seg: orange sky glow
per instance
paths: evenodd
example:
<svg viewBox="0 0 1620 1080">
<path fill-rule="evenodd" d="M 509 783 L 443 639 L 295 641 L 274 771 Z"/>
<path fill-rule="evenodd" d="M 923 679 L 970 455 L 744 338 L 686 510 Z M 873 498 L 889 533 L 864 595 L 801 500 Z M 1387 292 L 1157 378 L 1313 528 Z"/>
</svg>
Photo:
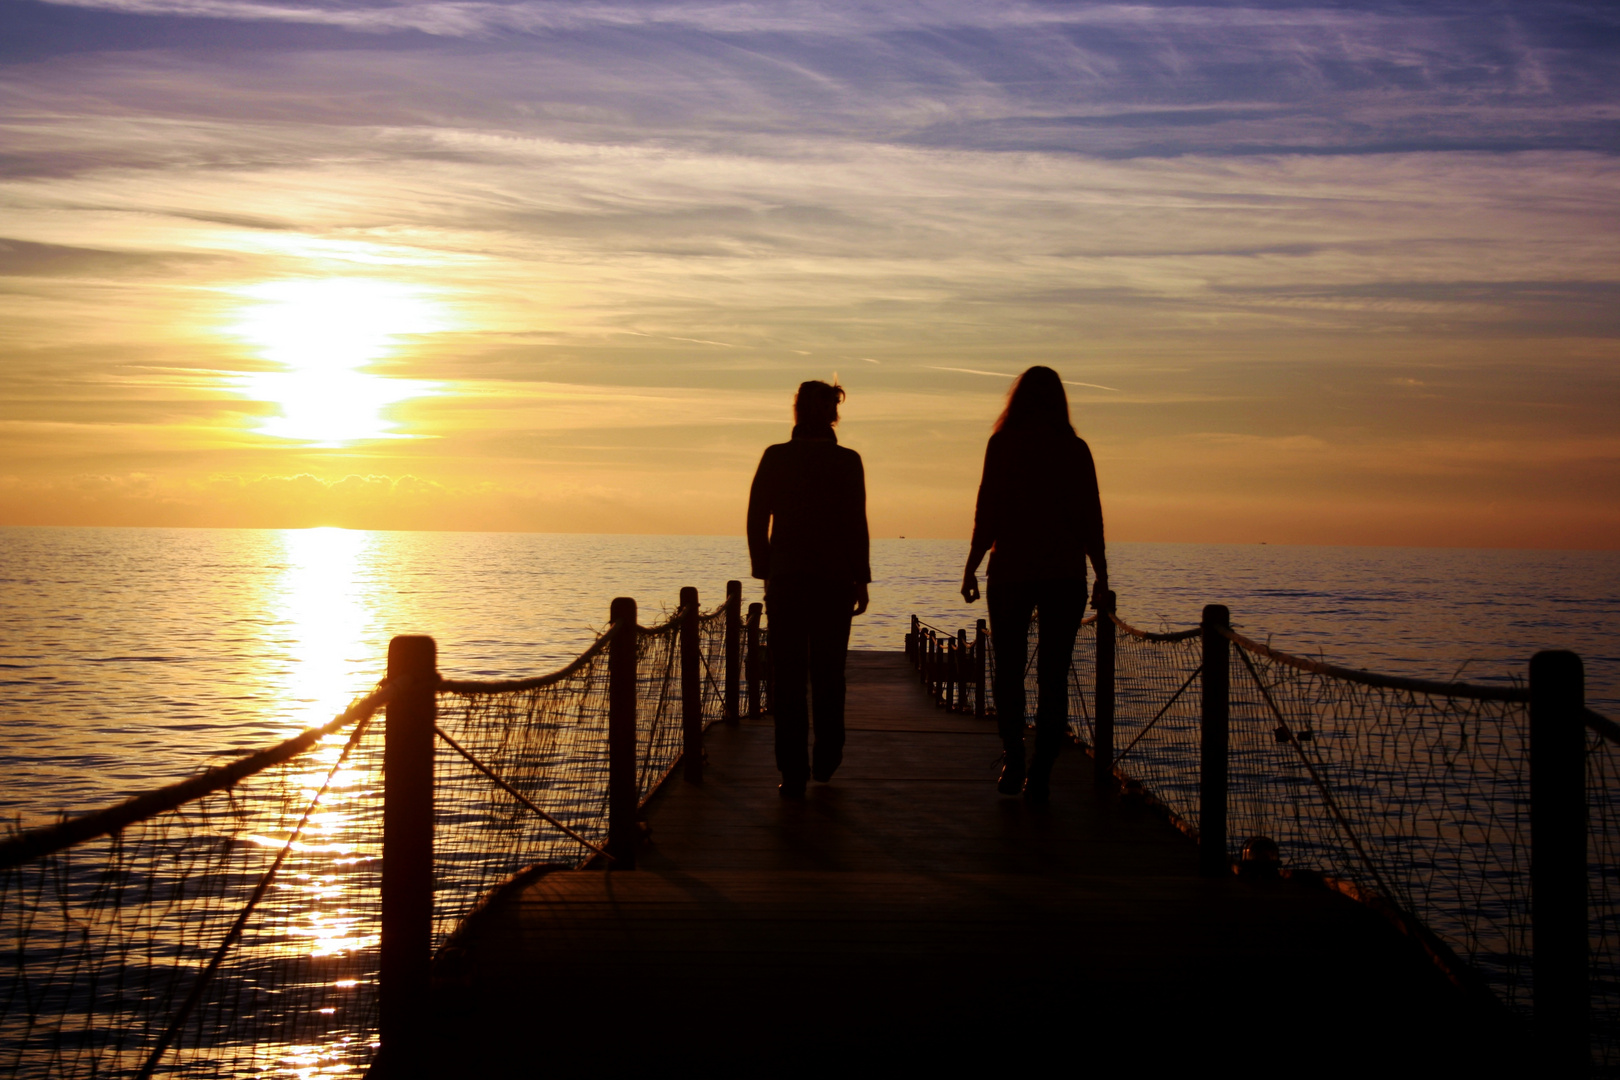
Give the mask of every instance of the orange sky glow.
<svg viewBox="0 0 1620 1080">
<path fill-rule="evenodd" d="M 868 9 L 815 5 L 291 4 L 88 1 L 14 4 L 0 83 L 0 523 L 700 533 L 740 533 L 749 479 L 764 444 L 787 438 L 792 387 L 836 374 L 850 392 L 839 436 L 865 456 L 874 535 L 965 537 L 985 438 L 1013 373 L 1044 362 L 1069 379 L 1074 419 L 1096 459 L 1113 540 L 1614 548 L 1620 544 L 1620 166 L 1612 101 L 1613 65 L 1550 15 L 1417 13 L 1391 5 L 1274 8 L 928 4 Z"/>
</svg>

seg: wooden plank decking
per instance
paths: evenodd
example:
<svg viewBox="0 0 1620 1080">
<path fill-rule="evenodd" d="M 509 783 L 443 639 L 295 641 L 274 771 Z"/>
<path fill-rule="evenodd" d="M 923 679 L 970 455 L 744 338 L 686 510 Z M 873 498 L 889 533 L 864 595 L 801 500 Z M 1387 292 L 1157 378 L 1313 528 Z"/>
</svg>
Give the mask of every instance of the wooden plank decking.
<svg viewBox="0 0 1620 1080">
<path fill-rule="evenodd" d="M 1353 1065 L 1498 1069 L 1519 1053 L 1515 1025 L 1465 1002 L 1413 945 L 1372 912 L 1321 889 L 1294 882 L 1200 879 L 1194 845 L 1158 818 L 1100 805 L 1091 791 L 1089 758 L 1073 751 L 1058 764 L 1051 808 L 1039 813 L 994 792 L 998 744 L 990 723 L 936 710 L 920 691 L 902 654 L 856 653 L 850 656 L 849 737 L 843 769 L 799 804 L 777 798 L 769 719 L 710 729 L 707 782 L 696 787 L 673 777 L 648 805 L 651 832 L 636 872 L 553 871 L 489 914 L 458 963 L 442 968 L 437 1001 L 443 1074 L 537 1075 L 565 1062 L 725 1065 L 791 1073 L 879 1058 L 948 1067 L 991 1061 L 1022 1070 L 1058 1054 L 1080 1067 L 1120 1062 L 1147 1069 L 1181 1059 L 1332 1073 Z"/>
</svg>

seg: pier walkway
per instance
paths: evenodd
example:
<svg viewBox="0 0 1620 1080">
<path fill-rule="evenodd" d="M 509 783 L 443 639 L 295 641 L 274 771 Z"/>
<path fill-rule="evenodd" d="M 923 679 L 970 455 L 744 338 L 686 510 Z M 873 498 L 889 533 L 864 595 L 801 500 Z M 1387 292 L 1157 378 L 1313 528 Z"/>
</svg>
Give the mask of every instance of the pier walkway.
<svg viewBox="0 0 1620 1080">
<path fill-rule="evenodd" d="M 1355 1066 L 1500 1070 L 1518 1053 L 1514 1024 L 1456 992 L 1411 941 L 1369 909 L 1304 881 L 1198 877 L 1196 846 L 1152 812 L 1097 800 L 1088 759 L 1074 749 L 1058 764 L 1050 809 L 1034 810 L 993 790 L 999 745 L 991 722 L 934 708 L 901 653 L 851 653 L 847 743 L 843 769 L 800 803 L 777 798 L 770 718 L 710 728 L 705 783 L 694 786 L 673 774 L 647 804 L 648 836 L 635 871 L 555 870 L 491 906 L 459 949 L 435 968 L 438 1075 L 536 1075 L 566 1063 L 748 1066 L 770 1072 L 820 1071 L 882 1060 L 947 1067 L 998 1061 L 1021 1072 L 1059 1054 L 1067 1067 L 1127 1063 L 1147 1069 L 1177 1061 L 1331 1073 Z"/>
</svg>

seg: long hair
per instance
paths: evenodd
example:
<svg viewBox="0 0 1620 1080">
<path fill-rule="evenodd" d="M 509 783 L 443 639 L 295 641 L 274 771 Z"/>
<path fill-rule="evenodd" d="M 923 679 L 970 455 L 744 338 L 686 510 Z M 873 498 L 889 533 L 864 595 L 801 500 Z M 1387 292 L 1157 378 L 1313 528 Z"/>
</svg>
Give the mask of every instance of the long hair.
<svg viewBox="0 0 1620 1080">
<path fill-rule="evenodd" d="M 992 428 L 997 432 L 1008 430 L 1041 431 L 1056 434 L 1076 434 L 1071 422 L 1066 392 L 1059 374 L 1049 367 L 1036 365 L 1031 367 L 1018 376 L 1008 394 L 1006 406 Z"/>
<path fill-rule="evenodd" d="M 809 427 L 834 426 L 838 421 L 838 407 L 847 397 L 844 388 L 836 383 L 814 380 L 801 383 L 795 396 L 794 403 L 795 423 Z"/>
</svg>

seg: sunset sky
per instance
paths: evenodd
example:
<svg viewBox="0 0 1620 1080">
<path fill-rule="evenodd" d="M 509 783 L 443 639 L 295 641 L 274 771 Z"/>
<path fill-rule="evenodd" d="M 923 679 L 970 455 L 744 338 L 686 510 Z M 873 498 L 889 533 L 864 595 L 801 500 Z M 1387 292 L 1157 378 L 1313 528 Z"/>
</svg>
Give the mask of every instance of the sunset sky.
<svg viewBox="0 0 1620 1080">
<path fill-rule="evenodd" d="M 793 386 L 836 374 L 850 392 L 840 438 L 865 456 L 874 535 L 966 536 L 985 438 L 1012 374 L 1037 361 L 1058 368 L 1097 460 L 1113 540 L 1620 547 L 1620 7 L 1596 3 L 1103 4 L 924 2 L 312 2 L 308 0 L 0 0 L 0 524 L 129 524 L 740 533 L 749 479 L 764 444 L 787 438 Z"/>
</svg>

